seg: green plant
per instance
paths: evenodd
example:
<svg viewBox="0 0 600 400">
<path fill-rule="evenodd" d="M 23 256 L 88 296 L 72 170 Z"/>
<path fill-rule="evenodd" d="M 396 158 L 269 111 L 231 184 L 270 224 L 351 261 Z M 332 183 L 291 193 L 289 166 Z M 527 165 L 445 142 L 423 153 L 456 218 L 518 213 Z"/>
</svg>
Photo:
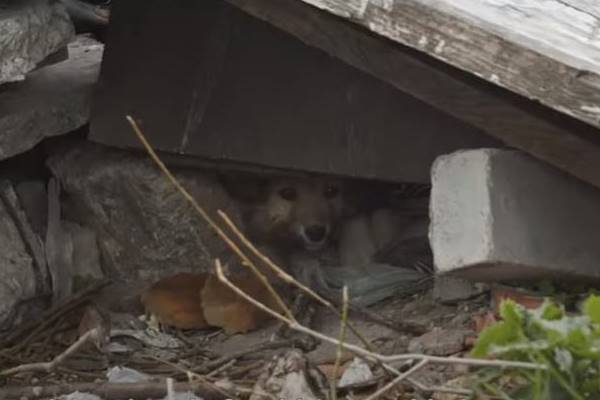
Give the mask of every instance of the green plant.
<svg viewBox="0 0 600 400">
<path fill-rule="evenodd" d="M 494 357 L 499 359 L 534 362 L 546 366 L 544 371 L 511 370 L 499 371 L 485 370 L 480 372 L 476 392 L 508 399 L 538 399 L 542 400 L 585 399 L 600 399 L 600 297 L 592 294 L 583 304 L 581 313 L 569 316 L 562 307 L 548 300 L 536 310 L 528 310 L 510 300 L 503 301 L 500 307 L 501 320 L 482 331 L 472 351 L 473 355 L 479 357 Z M 508 387 L 507 381 L 513 382 L 513 388 Z"/>
</svg>

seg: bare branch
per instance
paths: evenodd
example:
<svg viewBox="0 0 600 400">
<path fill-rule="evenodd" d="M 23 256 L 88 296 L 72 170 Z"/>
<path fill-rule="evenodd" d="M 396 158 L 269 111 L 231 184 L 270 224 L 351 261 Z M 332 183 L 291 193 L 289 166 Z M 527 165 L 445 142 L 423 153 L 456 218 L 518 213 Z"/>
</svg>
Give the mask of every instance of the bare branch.
<svg viewBox="0 0 600 400">
<path fill-rule="evenodd" d="M 175 187 L 193 207 L 198 213 L 217 234 L 240 258 L 243 264 L 251 268 L 254 274 L 259 278 L 289 319 L 294 320 L 293 315 L 281 297 L 268 281 L 266 277 L 240 248 L 236 243 L 231 240 L 228 236 L 206 211 L 198 203 L 190 193 L 183 187 L 158 156 L 149 143 L 135 121 L 130 115 L 126 117 L 131 125 L 135 133 L 152 159 Z"/>
<path fill-rule="evenodd" d="M 94 328 L 79 337 L 79 339 L 52 360 L 48 362 L 33 363 L 20 365 L 0 372 L 0 376 L 9 376 L 24 372 L 51 372 L 60 364 L 71 355 L 75 353 L 85 344 L 89 341 L 98 341 L 100 333 L 98 328 Z"/>
<path fill-rule="evenodd" d="M 342 317 L 340 321 L 340 330 L 338 338 L 339 343 L 336 350 L 336 357 L 333 369 L 331 380 L 331 396 L 332 400 L 337 400 L 337 377 L 340 366 L 343 353 L 343 348 L 342 344 L 345 342 L 347 321 L 348 319 L 348 305 L 349 301 L 348 294 L 348 287 L 344 285 L 342 295 Z"/>
</svg>

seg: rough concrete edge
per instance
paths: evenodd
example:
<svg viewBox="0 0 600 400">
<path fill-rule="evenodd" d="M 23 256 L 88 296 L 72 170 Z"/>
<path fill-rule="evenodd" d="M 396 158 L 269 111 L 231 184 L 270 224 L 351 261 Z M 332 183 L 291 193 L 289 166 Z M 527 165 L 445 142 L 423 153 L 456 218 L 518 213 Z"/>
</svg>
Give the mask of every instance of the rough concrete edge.
<svg viewBox="0 0 600 400">
<path fill-rule="evenodd" d="M 483 152 L 487 155 L 484 166 L 485 170 L 485 177 L 488 179 L 492 172 L 491 163 L 493 156 L 503 151 L 503 149 L 489 148 L 480 148 L 476 149 L 470 149 L 458 150 L 451 153 L 438 156 L 432 164 L 430 175 L 432 184 L 432 194 L 435 189 L 433 186 L 435 171 L 440 168 L 440 164 L 447 163 L 449 160 L 458 156 L 467 157 L 471 154 L 475 154 Z M 485 258 L 485 254 L 489 255 L 493 254 L 493 243 L 492 236 L 494 232 L 490 228 L 492 221 L 487 220 L 488 232 L 489 241 L 481 242 L 485 245 L 480 258 Z M 430 200 L 429 209 L 429 213 L 430 223 L 428 237 L 430 243 L 433 244 L 433 231 L 434 223 L 433 202 Z M 432 244 L 432 250 L 434 254 L 434 266 L 436 273 L 441 274 L 451 273 L 455 268 L 440 270 L 437 265 L 437 259 L 434 247 Z M 488 196 L 487 203 L 489 206 L 491 199 L 491 192 L 486 189 L 485 195 Z M 494 219 L 490 212 L 488 212 L 488 217 Z"/>
</svg>

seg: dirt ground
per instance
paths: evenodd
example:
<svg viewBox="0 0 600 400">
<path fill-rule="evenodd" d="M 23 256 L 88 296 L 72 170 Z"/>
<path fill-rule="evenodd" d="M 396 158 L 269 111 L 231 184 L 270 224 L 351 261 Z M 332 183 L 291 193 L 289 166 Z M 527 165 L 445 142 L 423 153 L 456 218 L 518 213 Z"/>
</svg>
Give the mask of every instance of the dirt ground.
<svg viewBox="0 0 600 400">
<path fill-rule="evenodd" d="M 125 313 L 111 313 L 111 339 L 108 350 L 101 352 L 91 345 L 82 348 L 48 372 L 25 372 L 3 379 L 2 385 L 15 386 L 40 386 L 66 384 L 74 388 L 83 383 L 103 383 L 112 379 L 107 377 L 107 371 L 114 367 L 126 367 L 153 377 L 169 377 L 185 381 L 191 372 L 205 377 L 209 382 L 228 381 L 240 387 L 251 388 L 269 361 L 295 347 L 300 348 L 311 366 L 317 367 L 327 379 L 331 377 L 336 359 L 336 345 L 310 340 L 304 335 L 284 328 L 281 322 L 274 321 L 266 327 L 246 334 L 228 335 L 220 330 L 158 332 L 149 328 L 137 315 Z M 381 354 L 422 353 L 439 356 L 459 356 L 467 352 L 476 335 L 474 319 L 488 311 L 489 301 L 486 295 L 454 305 L 444 305 L 433 301 L 431 289 L 407 298 L 390 298 L 366 310 L 350 311 L 349 320 L 374 351 Z M 37 322 L 17 339 L 6 343 L 1 351 L 1 370 L 18 365 L 51 360 L 77 339 L 77 327 L 90 295 Z M 412 377 L 428 387 L 444 385 L 448 381 L 466 372 L 465 368 L 451 365 L 437 365 L 431 364 Z M 324 307 L 311 305 L 303 308 L 303 312 L 313 311 L 313 316 L 307 324 L 315 330 L 331 337 L 339 337 L 340 318 Z M 384 372 L 375 363 L 369 363 L 374 379 L 365 389 L 367 393 L 387 381 Z M 355 357 L 351 353 L 343 353 L 338 377 Z M 365 346 L 357 336 L 348 331 L 345 342 Z M 412 392 L 403 397 L 396 393 L 392 398 L 417 398 Z"/>
</svg>

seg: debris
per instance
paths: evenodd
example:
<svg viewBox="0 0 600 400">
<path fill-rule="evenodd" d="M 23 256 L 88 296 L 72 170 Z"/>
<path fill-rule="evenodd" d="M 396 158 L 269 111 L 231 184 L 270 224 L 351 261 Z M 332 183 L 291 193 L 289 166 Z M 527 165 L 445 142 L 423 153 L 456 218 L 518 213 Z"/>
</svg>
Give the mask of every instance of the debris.
<svg viewBox="0 0 600 400">
<path fill-rule="evenodd" d="M 19 400 L 25 397 L 31 400 L 36 399 L 43 399 L 55 396 L 65 395 L 76 392 L 82 392 L 96 395 L 104 399 L 117 400 L 146 400 L 149 398 L 163 398 L 167 393 L 165 380 L 157 382 L 127 383 L 74 383 L 43 386 L 7 387 L 0 388 L 0 398 L 8 400 Z M 195 393 L 205 400 L 220 400 L 229 396 L 225 393 L 211 384 L 199 382 L 178 382 L 173 385 L 176 392 L 186 392 L 190 391 Z"/>
<path fill-rule="evenodd" d="M 94 328 L 84 334 L 75 342 L 60 354 L 55 357 L 51 361 L 26 364 L 19 365 L 19 366 L 0 371 L 0 376 L 8 376 L 18 374 L 24 372 L 34 372 L 38 371 L 47 372 L 53 371 L 56 367 L 62 363 L 65 359 L 79 351 L 82 347 L 90 341 L 97 342 L 102 342 L 98 337 L 100 333 L 99 329 Z"/>
<path fill-rule="evenodd" d="M 439 275 L 434 277 L 434 287 L 432 295 L 435 300 L 445 304 L 455 304 L 461 301 L 467 300 L 482 294 L 488 290 L 488 286 L 481 283 L 475 283 L 462 279 Z"/>
<path fill-rule="evenodd" d="M 499 307 L 503 299 L 510 299 L 528 309 L 536 309 L 541 306 L 544 301 L 544 297 L 531 291 L 524 289 L 515 287 L 511 287 L 503 285 L 494 284 L 491 291 L 492 297 L 492 307 L 497 315 L 499 312 Z"/>
<path fill-rule="evenodd" d="M 202 373 L 207 373 L 226 364 L 232 360 L 241 359 L 251 354 L 272 350 L 290 347 L 300 347 L 296 341 L 290 340 L 279 340 L 281 341 L 268 342 L 256 345 L 255 345 L 250 349 L 246 349 L 230 353 L 219 358 L 208 362 L 197 369 L 197 372 Z"/>
<path fill-rule="evenodd" d="M 20 81 L 25 79 L 25 75 L 32 70 L 48 56 L 63 48 L 74 37 L 74 29 L 61 3 L 51 3 L 40 1 L 28 2 L 24 8 L 20 2 L 10 2 L 8 7 L 4 5 L 0 10 L 0 47 L 2 51 L 0 58 L 0 83 Z"/>
<path fill-rule="evenodd" d="M 35 337 L 44 333 L 44 330 L 50 326 L 70 311 L 76 309 L 89 301 L 89 297 L 107 285 L 109 282 L 105 280 L 90 285 L 86 288 L 76 293 L 56 304 L 48 310 L 42 313 L 39 318 L 30 320 L 25 323 L 5 337 L 3 341 L 0 345 L 0 348 L 6 348 L 11 345 L 15 346 L 9 350 L 15 351 L 24 347 Z"/>
<path fill-rule="evenodd" d="M 110 353 L 119 354 L 129 353 L 133 351 L 134 350 L 130 347 L 117 342 L 110 342 L 105 348 L 106 352 Z"/>
<path fill-rule="evenodd" d="M 302 260 L 293 265 L 295 275 L 299 281 L 313 288 L 324 297 L 331 298 L 341 298 L 341 288 L 346 284 L 350 294 L 350 305 L 368 306 L 394 295 L 400 294 L 405 295 L 412 294 L 424 288 L 424 284 L 427 280 L 427 275 L 412 268 L 405 268 L 384 264 L 370 263 L 363 265 L 333 266 L 324 266 L 319 263 L 309 263 Z"/>
<path fill-rule="evenodd" d="M 21 324 L 32 311 L 27 301 L 49 290 L 46 284 L 47 270 L 40 241 L 32 230 L 26 217 L 21 209 L 14 191 L 8 182 L 1 182 L 0 187 L 0 331 L 8 331 L 12 327 Z"/>
<path fill-rule="evenodd" d="M 488 327 L 492 325 L 497 322 L 494 312 L 488 311 L 481 315 L 473 316 L 474 327 L 475 333 L 479 333 Z"/>
<path fill-rule="evenodd" d="M 174 392 L 172 397 L 165 397 L 164 400 L 204 400 L 193 393 L 189 391 L 187 392 Z"/>
<path fill-rule="evenodd" d="M 163 349 L 176 349 L 182 347 L 181 341 L 171 336 L 161 332 L 154 331 L 152 332 L 129 329 L 113 329 L 111 332 L 111 337 L 114 338 L 121 336 L 130 337 L 136 339 L 148 346 Z"/>
<path fill-rule="evenodd" d="M 465 339 L 469 332 L 465 330 L 446 330 L 436 327 L 431 331 L 419 337 L 412 339 L 408 347 L 409 353 L 419 353 L 437 356 L 445 356 L 455 354 L 465 350 Z"/>
<path fill-rule="evenodd" d="M 26 81 L 2 91 L 0 95 L 0 108 L 3 112 L 0 116 L 0 161 L 31 149 L 45 138 L 69 133 L 85 125 L 89 120 L 92 92 L 98 75 L 102 54 L 102 47 L 97 45 L 82 45 L 79 39 L 69 44 L 69 58 L 62 62 L 42 68 L 29 74 Z M 32 40 L 37 44 L 43 40 Z M 1 36 L 0 43 L 5 36 Z M 0 76 L 2 71 L 0 65 Z"/>
<path fill-rule="evenodd" d="M 338 384 L 338 388 L 342 388 L 353 385 L 358 385 L 372 380 L 374 376 L 368 364 L 363 360 L 359 358 L 354 358 L 354 360 L 348 365 L 343 374 Z"/>
<path fill-rule="evenodd" d="M 149 376 L 136 370 L 130 368 L 117 366 L 112 368 L 108 371 L 106 375 L 109 382 L 114 383 L 132 383 L 148 381 L 151 379 Z"/>
<path fill-rule="evenodd" d="M 281 356 L 277 356 L 268 364 L 255 385 L 250 400 L 263 400 L 272 396 L 278 399 L 302 399 L 313 400 L 325 398 L 326 388 L 326 381 L 320 370 L 311 366 L 301 353 L 296 350 L 292 350 Z M 266 393 L 270 396 L 266 396 L 260 393 Z M 316 388 L 313 382 L 317 382 Z"/>
<path fill-rule="evenodd" d="M 82 392 L 77 391 L 70 394 L 66 395 L 60 397 L 59 400 L 104 400 L 97 396 L 98 395 Z"/>
<path fill-rule="evenodd" d="M 96 306 L 92 305 L 88 305 L 85 310 L 79 325 L 78 330 L 80 337 L 84 335 L 89 331 L 94 330 L 97 332 L 93 337 L 91 341 L 99 351 L 104 351 L 106 346 L 110 341 L 111 323 L 109 314 L 105 311 L 100 309 Z"/>
</svg>

